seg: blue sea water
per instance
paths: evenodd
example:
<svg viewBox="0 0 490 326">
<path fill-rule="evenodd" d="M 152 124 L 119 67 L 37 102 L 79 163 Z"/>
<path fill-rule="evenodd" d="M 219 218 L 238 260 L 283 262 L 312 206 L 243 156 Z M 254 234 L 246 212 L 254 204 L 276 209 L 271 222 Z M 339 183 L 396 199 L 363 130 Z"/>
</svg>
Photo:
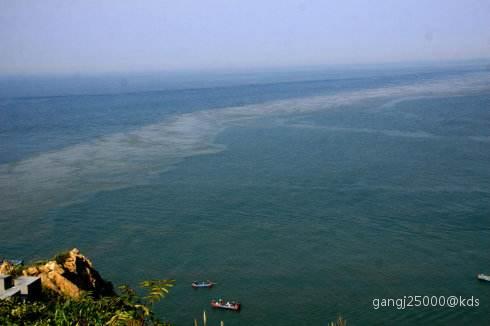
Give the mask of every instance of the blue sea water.
<svg viewBox="0 0 490 326">
<path fill-rule="evenodd" d="M 69 79 L 55 87 L 36 88 L 40 80 L 0 84 L 0 255 L 35 260 L 75 246 L 89 256 L 103 276 L 117 283 L 136 285 L 141 280 L 153 278 L 177 278 L 177 285 L 156 308 L 159 315 L 179 325 L 191 324 L 205 309 L 214 325 L 223 319 L 226 325 L 322 325 L 342 314 L 350 325 L 489 324 L 490 286 L 476 281 L 475 274 L 490 271 L 490 71 L 478 66 L 451 67 L 309 72 L 289 76 L 285 73 L 269 72 L 258 77 L 229 76 L 207 84 L 204 76 L 196 83 L 141 83 L 131 88 L 131 77 L 126 77 L 123 89 L 114 88 L 114 81 L 89 86 Z M 480 307 L 373 309 L 373 298 L 395 298 L 412 295 L 452 295 L 479 298 Z M 239 299 L 244 309 L 239 313 L 210 311 L 209 299 L 216 296 Z M 219 282 L 213 290 L 193 291 L 189 283 L 195 279 L 211 279 Z"/>
</svg>

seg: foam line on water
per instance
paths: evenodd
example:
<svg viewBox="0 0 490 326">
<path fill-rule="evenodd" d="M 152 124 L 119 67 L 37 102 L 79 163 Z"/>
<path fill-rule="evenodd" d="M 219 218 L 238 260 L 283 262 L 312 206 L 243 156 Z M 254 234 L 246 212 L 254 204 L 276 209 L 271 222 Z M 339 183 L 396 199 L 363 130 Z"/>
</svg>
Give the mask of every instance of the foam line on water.
<svg viewBox="0 0 490 326">
<path fill-rule="evenodd" d="M 214 142 L 215 137 L 225 128 L 237 123 L 244 123 L 248 120 L 271 116 L 283 116 L 327 110 L 371 99 L 389 99 L 414 96 L 440 96 L 487 90 L 490 86 L 490 73 L 480 73 L 457 78 L 424 82 L 416 84 L 346 92 L 330 95 L 288 99 L 257 104 L 201 111 L 177 115 L 167 120 L 146 126 L 138 130 L 126 133 L 117 133 L 89 142 L 42 154 L 13 163 L 0 165 L 0 221 L 13 214 L 25 213 L 31 215 L 40 209 L 52 207 L 75 200 L 98 191 L 110 190 L 145 183 L 149 181 L 153 175 L 165 172 L 187 157 L 221 152 L 225 147 Z M 414 134 L 404 136 L 425 137 L 428 135 Z"/>
<path fill-rule="evenodd" d="M 286 125 L 288 126 L 298 128 L 314 129 L 318 129 L 330 131 L 347 132 L 358 133 L 381 134 L 388 136 L 395 137 L 417 138 L 421 138 L 425 139 L 428 138 L 437 139 L 442 137 L 433 134 L 422 131 L 417 131 L 411 132 L 392 129 L 383 129 L 361 128 L 346 127 L 324 126 L 320 126 L 312 124 L 302 123 L 292 123 Z"/>
</svg>

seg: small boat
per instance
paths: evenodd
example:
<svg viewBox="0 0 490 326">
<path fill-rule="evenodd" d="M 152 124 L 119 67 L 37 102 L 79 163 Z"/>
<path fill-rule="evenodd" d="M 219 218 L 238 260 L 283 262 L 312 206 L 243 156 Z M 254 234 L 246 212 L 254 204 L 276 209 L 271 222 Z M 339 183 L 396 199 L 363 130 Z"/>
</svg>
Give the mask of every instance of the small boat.
<svg viewBox="0 0 490 326">
<path fill-rule="evenodd" d="M 226 302 L 222 299 L 217 299 L 219 300 L 213 299 L 211 302 L 211 306 L 214 308 L 224 309 L 228 310 L 239 311 L 241 307 L 241 305 L 239 302 L 231 301 L 232 302 L 228 301 Z"/>
<path fill-rule="evenodd" d="M 488 275 L 482 274 L 478 274 L 477 277 L 477 279 L 481 281 L 485 281 L 490 282 L 490 276 Z"/>
<path fill-rule="evenodd" d="M 215 283 L 212 282 L 208 280 L 206 281 L 195 281 L 191 283 L 191 286 L 194 288 L 211 288 Z"/>
<path fill-rule="evenodd" d="M 23 265 L 24 261 L 21 259 L 0 259 L 0 266 L 3 262 L 7 262 L 14 266 Z"/>
</svg>

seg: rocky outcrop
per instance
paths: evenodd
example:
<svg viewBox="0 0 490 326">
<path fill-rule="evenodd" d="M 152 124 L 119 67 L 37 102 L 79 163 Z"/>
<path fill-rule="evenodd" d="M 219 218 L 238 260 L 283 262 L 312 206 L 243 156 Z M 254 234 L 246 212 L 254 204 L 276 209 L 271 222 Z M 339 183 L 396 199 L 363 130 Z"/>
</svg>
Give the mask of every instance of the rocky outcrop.
<svg viewBox="0 0 490 326">
<path fill-rule="evenodd" d="M 78 299 L 83 292 L 90 292 L 93 296 L 97 297 L 109 295 L 114 295 L 113 287 L 111 283 L 103 280 L 98 272 L 93 267 L 91 261 L 81 254 L 79 250 L 75 248 L 68 252 L 58 256 L 44 264 L 28 267 L 22 271 L 25 276 L 38 276 L 41 278 L 42 286 L 59 294 L 76 299 Z"/>
<path fill-rule="evenodd" d="M 5 260 L 0 265 L 0 274 L 4 274 L 7 275 L 11 274 L 14 270 L 14 266 L 9 261 Z"/>
</svg>

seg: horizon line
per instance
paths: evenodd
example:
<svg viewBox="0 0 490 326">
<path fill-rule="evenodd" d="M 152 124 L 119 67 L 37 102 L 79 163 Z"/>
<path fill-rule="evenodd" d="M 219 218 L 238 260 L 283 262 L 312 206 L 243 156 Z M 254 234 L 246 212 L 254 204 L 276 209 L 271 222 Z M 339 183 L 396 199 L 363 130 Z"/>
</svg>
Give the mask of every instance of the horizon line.
<svg viewBox="0 0 490 326">
<path fill-rule="evenodd" d="M 21 77 L 89 77 L 105 75 L 109 76 L 114 75 L 142 75 L 165 74 L 171 75 L 200 74 L 230 74 L 268 72 L 283 72 L 288 70 L 294 72 L 308 71 L 318 69 L 332 69 L 336 68 L 351 69 L 381 68 L 400 67 L 433 66 L 476 64 L 490 64 L 490 57 L 477 57 L 479 58 L 455 59 L 447 59 L 435 60 L 431 59 L 423 60 L 410 60 L 396 61 L 374 62 L 348 63 L 301 64 L 279 65 L 252 65 L 204 67 L 199 68 L 197 67 L 166 69 L 163 68 L 126 70 L 82 71 L 77 70 L 67 71 L 37 71 L 27 72 L 23 71 L 13 72 L 0 72 L 0 78 Z"/>
</svg>

